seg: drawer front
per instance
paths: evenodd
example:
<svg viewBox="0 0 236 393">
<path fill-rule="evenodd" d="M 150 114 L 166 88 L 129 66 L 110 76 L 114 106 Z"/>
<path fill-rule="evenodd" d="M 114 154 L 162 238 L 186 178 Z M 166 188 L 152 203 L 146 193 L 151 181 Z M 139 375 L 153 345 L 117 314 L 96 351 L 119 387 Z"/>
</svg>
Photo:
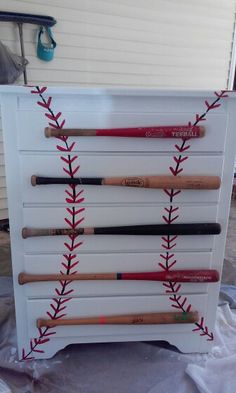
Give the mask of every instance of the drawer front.
<svg viewBox="0 0 236 393">
<path fill-rule="evenodd" d="M 103 177 L 126 176 L 171 175 L 170 167 L 175 166 L 176 164 L 172 155 L 152 155 L 144 154 L 141 156 L 134 154 L 121 154 L 94 155 L 90 154 L 70 155 L 71 160 L 74 160 L 74 167 L 80 167 L 74 177 Z M 65 171 L 68 167 L 64 160 L 68 156 L 55 154 L 41 155 L 23 154 L 20 159 L 22 178 L 21 176 L 23 201 L 25 203 L 63 203 L 68 196 L 64 189 L 69 189 L 69 185 L 42 185 L 33 187 L 31 184 L 31 177 L 33 174 L 38 176 L 61 177 L 69 177 Z M 168 195 L 161 189 L 143 189 L 127 187 L 93 186 L 91 185 L 78 185 L 76 189 L 79 191 L 84 190 L 83 195 L 86 203 L 100 203 L 104 204 L 117 203 L 147 203 L 168 202 Z M 185 166 L 182 175 L 187 175 L 222 176 L 223 156 L 187 156 L 188 157 L 185 161 Z M 175 202 L 190 202 L 194 203 L 207 202 L 217 202 L 219 197 L 220 190 L 183 190 L 176 195 Z"/>
<path fill-rule="evenodd" d="M 92 298 L 72 299 L 67 302 L 66 314 L 66 318 L 116 315 L 121 314 L 150 313 L 159 312 L 170 312 L 179 311 L 171 307 L 168 296 L 131 296 L 127 297 L 100 297 Z M 194 324 L 169 324 L 167 325 L 97 325 L 73 326 L 62 326 L 54 328 L 57 337 L 89 337 L 94 335 L 102 337 L 110 336 L 114 337 L 114 342 L 117 337 L 125 335 L 132 335 L 147 334 L 147 338 L 149 334 L 170 333 L 174 330 L 176 334 L 183 332 L 190 332 L 193 328 Z M 27 300 L 27 311 L 28 333 L 28 337 L 37 337 L 37 331 L 36 322 L 38 318 L 48 318 L 47 311 L 51 309 L 52 300 L 42 299 Z M 192 306 L 192 311 L 198 311 L 200 315 L 205 315 L 207 302 L 207 295 L 189 295 L 188 300 Z"/>
<path fill-rule="evenodd" d="M 143 253 L 109 254 L 79 254 L 74 256 L 71 262 L 74 266 L 71 271 L 81 273 L 131 272 L 154 271 L 164 271 L 159 265 L 159 263 L 164 264 L 163 258 L 153 253 Z M 162 282 L 132 281 L 73 281 L 72 285 L 73 291 L 70 296 L 88 297 L 97 296 L 106 296 L 145 295 L 162 294 L 165 290 Z M 57 274 L 61 269 L 64 273 L 66 270 L 63 265 L 66 261 L 63 255 L 25 255 L 24 261 L 24 269 L 27 273 L 36 274 Z M 175 264 L 177 269 L 207 269 L 211 267 L 212 259 L 212 254 L 203 252 L 193 253 L 176 253 L 170 258 L 169 263 L 174 263 L 173 268 Z M 51 297 L 58 282 L 53 281 L 49 282 L 39 282 L 29 283 L 24 285 L 24 291 L 26 296 L 32 298 L 42 298 Z M 208 289 L 208 285 L 212 286 L 212 283 L 207 284 L 195 283 L 183 283 L 177 293 L 206 293 Z"/>
<path fill-rule="evenodd" d="M 143 112 L 139 113 L 113 113 L 112 110 L 104 113 L 84 112 L 86 113 L 64 111 L 63 115 L 66 120 L 66 128 L 113 128 L 149 126 L 160 125 L 186 125 L 190 121 L 194 123 L 196 114 L 192 112 L 188 113 L 184 112 L 180 114 L 174 113 L 147 113 Z M 74 142 L 73 151 L 78 152 L 88 151 L 121 152 L 176 152 L 176 144 L 180 146 L 182 142 L 181 138 L 173 139 L 147 138 L 126 138 L 104 137 L 69 137 L 69 146 Z M 39 111 L 30 111 L 32 112 L 24 111 L 18 113 L 17 122 L 17 145 L 19 150 L 26 151 L 55 151 L 58 145 L 62 144 L 57 138 L 46 138 L 44 134 L 44 128 L 48 126 L 47 118 Z M 227 127 L 227 117 L 223 114 L 209 114 L 204 124 L 206 131 L 204 138 L 192 138 L 186 146 L 190 145 L 188 152 L 220 152 L 224 151 L 225 139 L 225 132 L 221 132 Z"/>
<path fill-rule="evenodd" d="M 79 226 L 90 227 L 128 225 L 149 224 L 163 224 L 163 207 L 150 205 L 146 206 L 141 206 L 133 205 L 131 206 L 87 206 L 84 212 L 77 216 L 78 220 L 82 220 Z M 77 241 L 80 252 L 95 251 L 99 252 L 122 251 L 151 251 L 160 250 L 164 239 L 160 236 L 152 236 L 98 235 L 78 236 Z M 37 208 L 31 207 L 23 208 L 24 224 L 25 227 L 47 228 L 56 227 L 61 228 L 68 227 L 67 220 L 71 218 L 71 210 L 67 209 L 65 214 L 65 208 L 47 207 Z M 177 207 L 174 223 L 211 222 L 215 222 L 217 215 L 217 205 L 201 206 L 192 206 L 187 205 Z M 25 251 L 37 253 L 46 252 L 65 252 L 66 244 L 71 243 L 68 236 L 49 236 L 45 237 L 28 238 L 23 240 Z M 178 250 L 208 250 L 213 248 L 215 235 L 199 235 L 191 236 L 187 236 L 178 236 Z"/>
</svg>

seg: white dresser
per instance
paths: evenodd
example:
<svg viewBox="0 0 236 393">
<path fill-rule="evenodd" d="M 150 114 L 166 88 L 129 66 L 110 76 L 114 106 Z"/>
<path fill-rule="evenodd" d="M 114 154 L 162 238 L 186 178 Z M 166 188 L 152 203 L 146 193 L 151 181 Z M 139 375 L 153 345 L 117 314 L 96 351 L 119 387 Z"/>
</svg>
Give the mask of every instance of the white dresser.
<svg viewBox="0 0 236 393">
<path fill-rule="evenodd" d="M 166 271 L 177 269 L 216 269 L 221 273 L 223 261 L 232 183 L 236 142 L 236 96 L 233 92 L 135 90 L 125 89 L 81 89 L 34 87 L 0 87 L 1 94 L 12 255 L 19 357 L 26 360 L 32 358 L 48 358 L 67 345 L 72 343 L 165 340 L 184 352 L 208 352 L 214 340 L 214 328 L 220 283 L 192 283 L 137 281 L 63 281 L 37 282 L 19 285 L 17 276 L 22 272 L 38 274 L 55 273 L 59 274 L 117 272 Z M 89 185 L 49 185 L 32 187 L 30 178 L 33 174 L 41 176 L 80 177 L 101 177 L 147 175 L 216 175 L 222 177 L 220 190 L 194 190 L 130 188 Z M 153 224 L 198 223 L 202 222 L 221 223 L 220 235 L 158 236 L 93 235 L 87 236 L 42 236 L 23 239 L 21 233 L 23 227 L 44 228 L 67 228 Z M 180 139 L 96 137 L 45 138 L 44 127 L 63 128 L 113 128 L 187 124 L 205 126 L 205 136 L 201 138 Z M 56 320 L 78 317 L 163 312 L 180 312 L 199 311 L 199 320 L 195 323 L 156 325 L 94 325 L 45 327 L 37 328 L 37 318 L 45 318 Z"/>
</svg>

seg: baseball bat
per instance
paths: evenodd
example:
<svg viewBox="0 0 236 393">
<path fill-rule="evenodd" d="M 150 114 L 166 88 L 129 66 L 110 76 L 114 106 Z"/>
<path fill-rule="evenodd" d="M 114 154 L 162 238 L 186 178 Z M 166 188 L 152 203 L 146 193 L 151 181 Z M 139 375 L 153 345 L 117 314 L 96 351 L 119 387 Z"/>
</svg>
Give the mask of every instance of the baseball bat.
<svg viewBox="0 0 236 393">
<path fill-rule="evenodd" d="M 32 228 L 26 227 L 22 229 L 22 237 L 25 239 L 30 237 L 41 236 L 49 236 L 72 235 L 126 235 L 149 236 L 155 235 L 159 236 L 166 235 L 213 235 L 221 233 L 221 227 L 219 223 L 194 223 L 192 224 L 173 224 L 141 225 L 125 226 L 103 227 L 92 227 L 72 229 L 70 228 Z"/>
<path fill-rule="evenodd" d="M 122 325 L 132 325 L 155 324 L 166 324 L 189 323 L 194 323 L 198 321 L 199 317 L 197 311 L 193 312 L 171 312 L 149 313 L 144 313 L 121 315 L 106 316 L 86 317 L 82 318 L 60 319 L 45 319 L 41 318 L 37 319 L 37 328 L 46 327 L 50 327 L 68 325 Z"/>
<path fill-rule="evenodd" d="M 220 177 L 216 176 L 142 176 L 120 177 L 110 177 L 104 178 L 100 177 L 84 178 L 76 178 L 54 177 L 45 177 L 33 175 L 31 177 L 31 182 L 32 186 L 40 185 L 57 184 L 72 184 L 95 185 L 120 186 L 133 187 L 147 188 L 164 189 L 168 188 L 179 189 L 219 189 L 221 181 Z"/>
<path fill-rule="evenodd" d="M 156 281 L 163 281 L 186 282 L 196 283 L 211 282 L 215 282 L 219 281 L 219 275 L 218 271 L 211 269 L 201 269 L 195 270 L 178 270 L 158 272 L 136 272 L 114 273 L 92 273 L 70 274 L 30 274 L 25 272 L 21 272 L 18 276 L 18 282 L 21 286 L 27 283 L 38 282 L 53 281 L 70 280 L 74 281 L 75 280 L 133 280 Z"/>
<path fill-rule="evenodd" d="M 205 127 L 201 126 L 175 125 L 171 126 L 161 126 L 121 128 L 96 129 L 68 128 L 64 129 L 45 127 L 45 135 L 48 139 L 50 137 L 71 136 L 101 136 L 118 137 L 153 138 L 199 138 L 205 136 Z"/>
</svg>

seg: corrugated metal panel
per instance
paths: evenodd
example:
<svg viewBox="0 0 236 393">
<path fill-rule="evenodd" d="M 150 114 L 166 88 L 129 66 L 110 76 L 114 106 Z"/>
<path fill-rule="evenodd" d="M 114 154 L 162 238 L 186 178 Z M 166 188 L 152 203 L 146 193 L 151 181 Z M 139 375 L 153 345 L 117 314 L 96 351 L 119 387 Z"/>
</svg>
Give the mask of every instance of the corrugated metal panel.
<svg viewBox="0 0 236 393">
<path fill-rule="evenodd" d="M 98 86 L 165 87 L 176 88 L 219 89 L 227 87 L 230 65 L 235 16 L 235 8 L 236 0 L 144 0 L 87 0 L 49 0 L 10 0 L 6 1 L 0 0 L 0 9 L 11 11 L 50 15 L 56 18 L 58 23 L 52 28 L 58 45 L 56 49 L 54 61 L 47 63 L 36 58 L 36 45 L 37 27 L 29 24 L 24 26 L 25 53 L 30 63 L 27 68 L 28 84 L 65 85 Z M 15 52 L 20 53 L 20 47 L 17 26 L 9 22 L 0 24 L 0 38 Z M 0 138 L 0 170 L 3 176 L 2 140 Z M 23 77 L 16 82 L 22 83 Z"/>
</svg>

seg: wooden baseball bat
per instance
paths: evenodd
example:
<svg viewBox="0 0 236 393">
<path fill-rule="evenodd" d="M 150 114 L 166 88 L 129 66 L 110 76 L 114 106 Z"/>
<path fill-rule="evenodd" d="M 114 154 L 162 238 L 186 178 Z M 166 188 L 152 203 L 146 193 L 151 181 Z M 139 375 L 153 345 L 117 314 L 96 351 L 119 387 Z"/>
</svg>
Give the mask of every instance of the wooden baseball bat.
<svg viewBox="0 0 236 393">
<path fill-rule="evenodd" d="M 199 318 L 198 312 L 171 312 L 149 313 L 143 313 L 135 314 L 106 316 L 86 317 L 82 318 L 60 319 L 45 319 L 41 318 L 37 319 L 37 328 L 47 327 L 75 325 L 132 325 L 155 324 L 166 324 L 189 323 L 193 323 L 197 322 Z"/>
<path fill-rule="evenodd" d="M 63 274 L 30 274 L 25 272 L 21 272 L 18 276 L 18 282 L 21 286 L 27 283 L 38 282 L 53 281 L 70 280 L 74 281 L 75 280 L 133 280 L 156 281 L 163 281 L 186 282 L 196 283 L 211 282 L 215 282 L 219 281 L 219 275 L 218 271 L 211 269 L 200 269 L 196 270 L 192 269 L 193 270 L 178 270 L 158 272 L 142 272 L 108 273 L 92 273 L 70 274 L 69 275 Z"/>
<path fill-rule="evenodd" d="M 76 178 L 54 177 L 45 177 L 33 175 L 31 177 L 31 182 L 32 186 L 40 185 L 57 184 L 72 184 L 95 185 L 120 186 L 132 187 L 149 188 L 164 189 L 168 188 L 179 189 L 217 189 L 220 187 L 221 181 L 220 177 L 216 176 L 142 176 L 120 177 L 111 177 L 103 178 L 99 177 L 91 178 Z"/>
<path fill-rule="evenodd" d="M 72 136 L 101 136 L 118 137 L 153 138 L 199 138 L 205 136 L 205 127 L 201 126 L 175 125 L 171 126 L 161 126 L 121 128 L 95 129 L 87 129 L 75 128 L 77 129 L 70 128 L 61 129 L 46 127 L 45 130 L 45 135 L 48 139 L 49 137 Z"/>
<path fill-rule="evenodd" d="M 92 228 L 92 227 L 72 229 L 70 228 L 30 228 L 26 227 L 22 229 L 22 237 L 25 239 L 30 237 L 43 236 L 50 236 L 73 235 L 126 235 L 149 236 L 155 235 L 159 236 L 168 235 L 213 235 L 221 233 L 221 227 L 219 223 L 194 223 L 192 224 L 173 224 L 141 225 L 125 226 L 103 227 L 98 227 Z"/>
</svg>

